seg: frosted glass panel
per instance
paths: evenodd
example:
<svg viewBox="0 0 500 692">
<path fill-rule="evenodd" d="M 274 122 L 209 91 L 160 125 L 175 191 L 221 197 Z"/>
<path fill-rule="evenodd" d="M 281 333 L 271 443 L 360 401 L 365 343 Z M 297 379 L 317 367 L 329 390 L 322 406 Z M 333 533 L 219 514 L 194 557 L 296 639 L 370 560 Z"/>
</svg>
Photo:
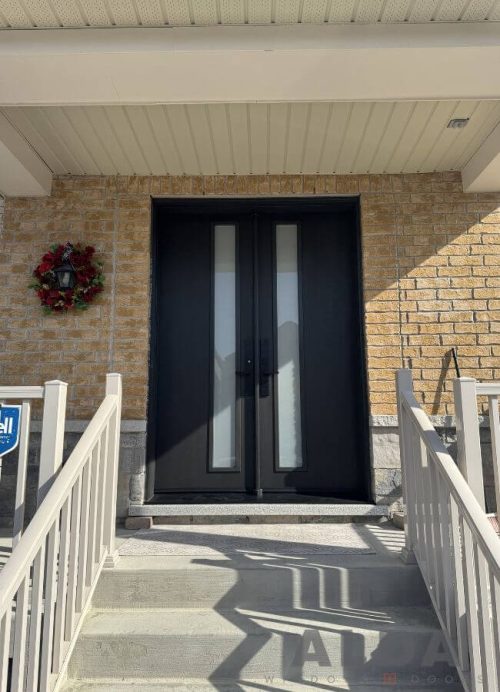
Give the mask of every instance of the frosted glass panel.
<svg viewBox="0 0 500 692">
<path fill-rule="evenodd" d="M 230 469 L 236 467 L 236 445 L 235 436 L 236 404 L 236 375 L 235 371 L 236 343 L 236 230 L 234 225 L 216 225 L 214 231 L 214 356 L 212 460 L 212 468 L 217 469 Z"/>
<path fill-rule="evenodd" d="M 278 364 L 278 423 L 279 457 L 278 464 L 280 468 L 298 468 L 303 465 L 302 452 L 300 386 L 299 329 L 299 301 L 297 243 L 297 226 L 293 224 L 284 225 L 276 225 L 277 300 L 277 342 Z"/>
</svg>

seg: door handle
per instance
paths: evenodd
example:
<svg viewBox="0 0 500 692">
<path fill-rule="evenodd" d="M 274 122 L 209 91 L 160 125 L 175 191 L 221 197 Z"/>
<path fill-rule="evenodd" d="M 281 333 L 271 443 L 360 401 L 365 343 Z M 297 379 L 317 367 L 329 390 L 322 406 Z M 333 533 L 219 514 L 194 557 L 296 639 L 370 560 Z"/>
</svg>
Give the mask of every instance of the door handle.
<svg viewBox="0 0 500 692">
<path fill-rule="evenodd" d="M 270 394 L 270 378 L 276 374 L 277 374 L 277 370 L 271 365 L 270 343 L 268 338 L 260 340 L 260 397 L 268 397 Z"/>
<path fill-rule="evenodd" d="M 236 369 L 235 373 L 240 376 L 250 376 L 252 373 L 252 363 L 251 359 L 246 360 L 246 365 L 249 367 L 246 369 Z"/>
<path fill-rule="evenodd" d="M 241 396 L 246 397 L 244 398 L 253 396 L 253 375 L 254 371 L 253 350 L 253 344 L 250 339 L 246 339 L 243 345 L 242 353 L 237 363 L 237 368 L 235 371 L 240 383 L 239 389 Z"/>
</svg>

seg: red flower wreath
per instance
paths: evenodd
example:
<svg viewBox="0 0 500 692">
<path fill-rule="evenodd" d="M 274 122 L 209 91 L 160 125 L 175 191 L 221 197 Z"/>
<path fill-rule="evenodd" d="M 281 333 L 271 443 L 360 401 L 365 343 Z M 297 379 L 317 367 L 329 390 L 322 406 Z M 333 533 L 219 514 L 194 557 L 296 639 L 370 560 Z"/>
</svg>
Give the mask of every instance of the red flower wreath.
<svg viewBox="0 0 500 692">
<path fill-rule="evenodd" d="M 46 313 L 69 311 L 73 309 L 86 310 L 96 294 L 100 293 L 103 289 L 104 277 L 101 264 L 94 259 L 95 248 L 91 246 L 74 245 L 68 242 L 64 245 L 52 245 L 49 252 L 43 255 L 40 263 L 33 272 L 33 277 L 37 280 L 30 285 L 36 292 Z M 71 288 L 60 290 L 54 270 L 66 263 L 72 264 L 75 274 L 75 285 Z"/>
</svg>

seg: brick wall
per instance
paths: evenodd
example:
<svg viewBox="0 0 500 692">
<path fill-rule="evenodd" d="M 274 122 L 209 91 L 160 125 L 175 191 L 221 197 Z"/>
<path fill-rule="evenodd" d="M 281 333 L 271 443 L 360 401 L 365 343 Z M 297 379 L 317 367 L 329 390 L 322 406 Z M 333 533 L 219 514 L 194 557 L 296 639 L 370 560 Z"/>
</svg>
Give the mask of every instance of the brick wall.
<svg viewBox="0 0 500 692">
<path fill-rule="evenodd" d="M 463 194 L 458 173 L 391 176 L 344 176 L 124 177 L 61 177 L 54 180 L 53 194 L 47 198 L 10 198 L 6 200 L 1 254 L 3 285 L 0 299 L 4 317 L 0 373 L 2 384 L 31 384 L 58 377 L 70 382 L 68 418 L 89 418 L 102 398 L 105 372 L 118 370 L 124 374 L 124 419 L 146 418 L 149 323 L 150 221 L 151 196 L 235 195 L 244 196 L 355 194 L 361 195 L 363 262 L 370 404 L 372 415 L 395 414 L 394 370 L 404 363 L 413 365 L 417 391 L 431 414 L 451 414 L 451 371 L 447 353 L 452 345 L 458 346 L 463 373 L 487 379 L 500 377 L 500 194 Z M 31 271 L 50 244 L 70 240 L 95 245 L 104 263 L 107 288 L 85 314 L 43 316 L 35 293 L 27 289 Z"/>
<path fill-rule="evenodd" d="M 4 220 L 4 214 L 5 202 L 4 197 L 0 195 L 0 239 L 1 237 L 3 232 Z"/>
</svg>

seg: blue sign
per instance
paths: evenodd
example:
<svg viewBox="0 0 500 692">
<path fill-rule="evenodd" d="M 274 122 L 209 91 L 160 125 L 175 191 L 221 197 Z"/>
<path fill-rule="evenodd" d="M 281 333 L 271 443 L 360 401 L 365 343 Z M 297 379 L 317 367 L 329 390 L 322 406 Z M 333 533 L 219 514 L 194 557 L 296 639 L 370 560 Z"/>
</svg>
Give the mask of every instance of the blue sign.
<svg viewBox="0 0 500 692">
<path fill-rule="evenodd" d="M 0 457 L 12 451 L 18 446 L 20 433 L 21 405 L 1 405 L 0 410 Z"/>
</svg>

